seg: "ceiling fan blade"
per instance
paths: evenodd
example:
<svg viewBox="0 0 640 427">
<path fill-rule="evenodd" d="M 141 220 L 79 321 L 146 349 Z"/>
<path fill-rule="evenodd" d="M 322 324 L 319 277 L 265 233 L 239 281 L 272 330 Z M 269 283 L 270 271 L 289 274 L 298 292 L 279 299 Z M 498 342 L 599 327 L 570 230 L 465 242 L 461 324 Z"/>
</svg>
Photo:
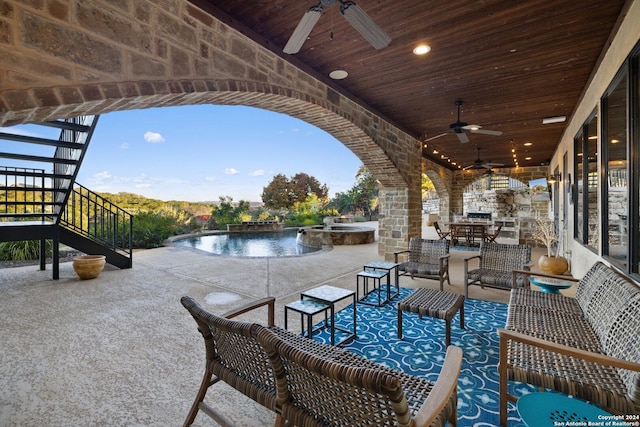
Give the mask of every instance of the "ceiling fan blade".
<svg viewBox="0 0 640 427">
<path fill-rule="evenodd" d="M 391 39 L 369 16 L 365 11 L 352 1 L 345 1 L 341 3 L 340 10 L 341 13 L 348 22 L 377 50 L 384 48 L 390 43 Z"/>
<path fill-rule="evenodd" d="M 450 133 L 446 132 L 448 133 L 443 133 L 429 138 L 424 140 L 423 142 L 427 142 L 441 137 L 444 136 L 448 135 Z"/>
<path fill-rule="evenodd" d="M 461 143 L 468 143 L 469 141 L 469 139 L 465 132 L 459 132 L 461 133 L 455 132 L 456 136 L 457 136 Z"/>
<path fill-rule="evenodd" d="M 480 129 L 479 128 L 477 129 L 470 129 L 469 131 L 472 133 L 484 134 L 489 135 L 498 136 L 502 135 L 502 132 L 501 131 L 497 131 Z"/>
<path fill-rule="evenodd" d="M 323 9 L 320 5 L 309 8 L 305 13 L 292 34 L 282 52 L 289 54 L 293 54 L 298 53 L 304 43 L 315 25 L 323 13 Z"/>
<path fill-rule="evenodd" d="M 482 164 L 486 167 L 492 168 L 495 167 L 502 167 L 505 165 L 502 163 L 492 162 L 489 162 Z"/>
</svg>

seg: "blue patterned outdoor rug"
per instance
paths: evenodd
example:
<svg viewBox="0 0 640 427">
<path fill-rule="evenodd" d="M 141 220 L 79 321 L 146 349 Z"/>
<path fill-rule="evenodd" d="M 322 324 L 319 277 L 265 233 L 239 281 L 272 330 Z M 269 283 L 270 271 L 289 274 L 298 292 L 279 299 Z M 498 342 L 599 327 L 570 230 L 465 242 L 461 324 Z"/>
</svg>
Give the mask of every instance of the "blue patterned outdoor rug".
<svg viewBox="0 0 640 427">
<path fill-rule="evenodd" d="M 505 326 L 507 313 L 507 304 L 467 298 L 465 302 L 465 330 L 459 328 L 459 313 L 452 320 L 451 344 L 461 348 L 464 353 L 462 368 L 458 385 L 458 427 L 486 427 L 499 425 L 499 377 L 497 369 L 499 358 L 499 340 L 497 329 Z M 400 297 L 380 308 L 357 304 L 357 339 L 348 344 L 344 348 L 383 365 L 435 381 L 442 366 L 445 353 L 445 321 L 425 316 L 420 320 L 417 314 L 403 312 L 403 340 L 397 340 L 397 302 L 411 294 L 414 290 L 401 288 Z M 351 328 L 353 323 L 352 315 L 353 309 L 349 306 L 336 314 L 336 323 L 342 328 Z M 510 391 L 517 396 L 536 391 L 535 387 L 509 382 Z M 509 402 L 509 427 L 524 427 L 514 405 Z M 329 343 L 330 337 L 327 330 L 323 328 L 313 339 Z M 336 341 L 341 337 L 336 332 Z"/>
</svg>

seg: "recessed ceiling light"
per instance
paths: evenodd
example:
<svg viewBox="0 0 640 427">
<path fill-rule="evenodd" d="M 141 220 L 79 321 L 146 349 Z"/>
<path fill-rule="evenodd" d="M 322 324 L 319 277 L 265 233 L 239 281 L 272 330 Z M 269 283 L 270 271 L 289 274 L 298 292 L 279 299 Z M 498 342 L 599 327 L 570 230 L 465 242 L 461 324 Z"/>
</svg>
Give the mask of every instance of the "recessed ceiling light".
<svg viewBox="0 0 640 427">
<path fill-rule="evenodd" d="M 533 145 L 532 142 L 527 142 L 522 145 L 526 146 L 530 146 Z"/>
<path fill-rule="evenodd" d="M 329 73 L 329 77 L 335 80 L 340 80 L 345 78 L 348 76 L 348 72 L 344 70 L 335 70 Z"/>
<path fill-rule="evenodd" d="M 417 55 L 424 55 L 430 52 L 431 51 L 431 47 L 428 45 L 424 44 L 420 44 L 413 49 L 413 53 Z"/>
<path fill-rule="evenodd" d="M 616 139 L 611 139 L 611 141 L 609 141 L 613 144 L 616 144 L 620 142 L 620 140 Z"/>
<path fill-rule="evenodd" d="M 525 157 L 525 160 L 530 160 L 533 158 L 531 157 Z"/>
</svg>

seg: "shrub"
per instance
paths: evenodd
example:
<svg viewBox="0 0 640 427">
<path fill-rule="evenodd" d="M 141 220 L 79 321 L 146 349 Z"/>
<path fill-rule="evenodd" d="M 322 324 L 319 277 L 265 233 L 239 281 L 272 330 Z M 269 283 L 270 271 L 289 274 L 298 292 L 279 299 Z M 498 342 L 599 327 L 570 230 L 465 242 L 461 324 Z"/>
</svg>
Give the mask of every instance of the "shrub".
<svg viewBox="0 0 640 427">
<path fill-rule="evenodd" d="M 133 222 L 133 236 L 132 240 L 134 248 L 151 248 L 160 247 L 166 239 L 178 233 L 178 225 L 175 218 L 171 216 L 164 215 L 160 213 L 143 212 L 136 215 Z"/>
<path fill-rule="evenodd" d="M 39 258 L 40 250 L 40 240 L 26 240 L 28 241 L 0 242 L 0 260 L 5 261 L 12 261 L 35 260 Z M 47 239 L 45 248 L 46 252 L 46 256 L 51 256 L 52 252 L 52 242 Z"/>
</svg>

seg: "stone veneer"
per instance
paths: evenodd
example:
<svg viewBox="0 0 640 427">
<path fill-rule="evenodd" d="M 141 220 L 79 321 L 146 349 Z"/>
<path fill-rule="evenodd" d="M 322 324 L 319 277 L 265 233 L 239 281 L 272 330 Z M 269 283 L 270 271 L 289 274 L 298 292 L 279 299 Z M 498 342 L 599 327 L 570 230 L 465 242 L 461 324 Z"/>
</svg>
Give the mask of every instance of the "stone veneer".
<svg viewBox="0 0 640 427">
<path fill-rule="evenodd" d="M 419 142 L 340 90 L 329 80 L 309 74 L 286 61 L 282 53 L 268 50 L 185 0 L 103 0 L 4 0 L 0 5 L 0 126 L 143 108 L 200 104 L 247 105 L 287 114 L 305 121 L 330 133 L 357 155 L 381 184 L 379 233 L 379 253 L 390 260 L 395 250 L 406 248 L 410 237 L 421 234 L 421 161 L 442 177 L 442 187 L 451 188 L 450 171 L 434 163 L 422 159 Z"/>
</svg>

